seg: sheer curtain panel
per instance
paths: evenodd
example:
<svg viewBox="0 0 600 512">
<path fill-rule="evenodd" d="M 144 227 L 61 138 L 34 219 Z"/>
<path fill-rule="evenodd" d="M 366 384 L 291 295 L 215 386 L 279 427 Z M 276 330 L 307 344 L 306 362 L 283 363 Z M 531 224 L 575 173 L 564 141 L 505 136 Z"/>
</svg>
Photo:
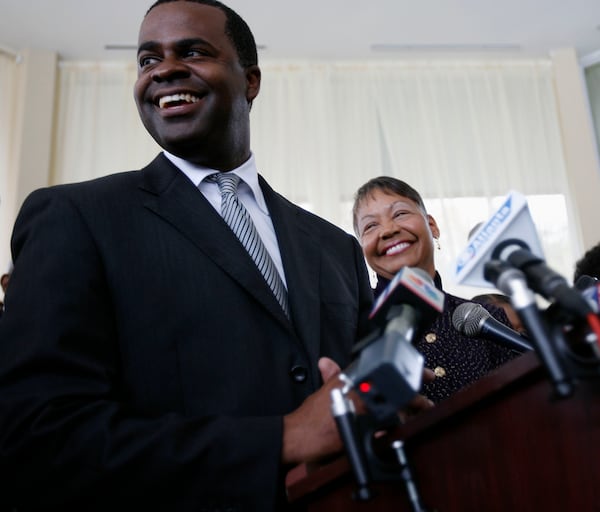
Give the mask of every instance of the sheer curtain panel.
<svg viewBox="0 0 600 512">
<path fill-rule="evenodd" d="M 285 196 L 351 232 L 351 205 L 356 188 L 373 176 L 388 174 L 405 180 L 419 190 L 430 205 L 442 230 L 442 251 L 437 254 L 443 276 L 449 286 L 454 259 L 466 243 L 468 230 L 477 222 L 488 218 L 499 199 L 514 189 L 545 205 L 534 214 L 549 264 L 569 277 L 580 245 L 569 228 L 568 195 L 550 59 L 436 60 L 410 60 L 402 61 L 348 62 L 268 61 L 261 62 L 263 80 L 259 97 L 255 100 L 252 115 L 252 145 L 260 172 Z M 54 182 L 74 181 L 142 166 L 156 154 L 159 148 L 145 132 L 137 115 L 131 93 L 136 73 L 134 65 L 71 63 L 61 65 L 54 169 Z"/>
<path fill-rule="evenodd" d="M 0 107 L 0 245 L 0 274 L 4 273 L 8 268 L 10 260 L 10 237 L 17 207 L 15 200 L 17 185 L 17 175 L 14 168 L 15 162 L 15 137 L 17 120 L 16 115 L 18 101 L 18 65 L 15 57 L 0 52 L 0 97 L 2 101 Z"/>
</svg>

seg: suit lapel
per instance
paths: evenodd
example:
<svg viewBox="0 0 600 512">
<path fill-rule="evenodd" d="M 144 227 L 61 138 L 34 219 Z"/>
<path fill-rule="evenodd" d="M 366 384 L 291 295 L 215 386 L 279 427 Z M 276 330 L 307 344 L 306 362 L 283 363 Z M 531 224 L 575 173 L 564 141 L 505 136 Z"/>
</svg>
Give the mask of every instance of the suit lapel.
<svg viewBox="0 0 600 512">
<path fill-rule="evenodd" d="M 219 214 L 214 209 L 199 190 L 180 170 L 161 154 L 142 171 L 142 183 L 140 188 L 146 192 L 144 206 L 168 222 L 225 272 L 240 284 L 244 289 L 261 303 L 281 322 L 290 327 L 290 323 L 263 277 L 247 252 Z"/>
<path fill-rule="evenodd" d="M 278 194 L 273 191 L 263 178 L 259 176 L 260 185 L 266 200 L 277 237 L 285 272 L 288 289 L 288 298 L 296 332 L 302 341 L 312 360 L 316 361 L 319 354 L 320 326 L 320 250 L 318 242 L 311 233 L 310 227 L 306 225 L 298 207 L 290 203 Z"/>
</svg>

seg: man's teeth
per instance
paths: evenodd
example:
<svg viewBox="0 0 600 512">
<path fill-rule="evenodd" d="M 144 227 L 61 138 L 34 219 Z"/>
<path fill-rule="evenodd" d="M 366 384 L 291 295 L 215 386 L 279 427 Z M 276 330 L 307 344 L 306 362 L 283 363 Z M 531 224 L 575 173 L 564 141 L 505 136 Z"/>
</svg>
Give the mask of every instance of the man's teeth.
<svg viewBox="0 0 600 512">
<path fill-rule="evenodd" d="M 175 95 L 164 96 L 159 99 L 159 108 L 165 108 L 165 106 L 171 103 L 178 102 L 195 103 L 201 100 L 199 98 L 190 94 L 173 94 Z"/>
<path fill-rule="evenodd" d="M 405 249 L 411 245 L 408 243 L 402 243 L 392 247 L 385 252 L 386 255 L 392 255 L 401 252 Z"/>
</svg>

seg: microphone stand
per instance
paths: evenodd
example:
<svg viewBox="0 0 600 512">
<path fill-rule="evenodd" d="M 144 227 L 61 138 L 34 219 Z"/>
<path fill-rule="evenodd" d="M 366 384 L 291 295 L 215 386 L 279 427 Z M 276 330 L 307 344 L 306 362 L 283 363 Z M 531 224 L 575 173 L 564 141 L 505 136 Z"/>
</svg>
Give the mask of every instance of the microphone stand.
<svg viewBox="0 0 600 512">
<path fill-rule="evenodd" d="M 342 373 L 340 377 L 346 384 L 343 388 L 334 388 L 330 393 L 332 401 L 332 410 L 344 448 L 358 488 L 351 494 L 354 500 L 363 502 L 370 501 L 376 496 L 370 485 L 374 481 L 393 481 L 402 480 L 413 512 L 430 512 L 423 504 L 404 449 L 404 443 L 400 440 L 393 440 L 390 445 L 396 461 L 389 462 L 379 458 L 371 446 L 371 441 L 375 432 L 397 425 L 399 420 L 397 415 L 386 420 L 375 418 L 367 414 L 357 416 L 353 402 L 347 395 L 352 388 L 352 383 Z"/>
<path fill-rule="evenodd" d="M 346 395 L 350 389 L 347 379 L 344 388 L 334 388 L 330 394 L 332 402 L 332 413 L 336 422 L 340 436 L 350 463 L 358 487 L 355 493 L 353 493 L 353 498 L 358 501 L 370 501 L 373 497 L 373 493 L 369 486 L 370 482 L 370 477 L 367 468 L 367 463 L 364 448 L 358 441 L 357 427 L 355 420 L 355 409 L 353 403 Z M 340 377 L 345 377 L 343 373 Z"/>
<path fill-rule="evenodd" d="M 404 449 L 404 443 L 400 440 L 396 440 L 391 444 L 396 454 L 401 471 L 401 476 L 404 483 L 413 512 L 427 512 L 427 509 L 423 505 L 416 485 L 413 478 L 412 471 L 408 462 Z"/>
</svg>

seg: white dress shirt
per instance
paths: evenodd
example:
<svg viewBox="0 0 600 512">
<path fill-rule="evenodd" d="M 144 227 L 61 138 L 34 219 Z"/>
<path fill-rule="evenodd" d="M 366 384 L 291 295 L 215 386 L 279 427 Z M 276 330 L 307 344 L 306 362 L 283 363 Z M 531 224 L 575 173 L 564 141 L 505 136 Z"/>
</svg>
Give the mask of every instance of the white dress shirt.
<svg viewBox="0 0 600 512">
<path fill-rule="evenodd" d="M 269 212 L 261 189 L 258 180 L 258 174 L 253 153 L 250 158 L 239 167 L 230 171 L 240 177 L 238 188 L 238 197 L 250 215 L 260 236 L 278 271 L 285 286 L 287 287 L 279 246 Z M 164 151 L 164 155 L 194 183 L 219 214 L 221 213 L 221 194 L 217 183 L 205 181 L 206 177 L 220 171 L 197 165 Z"/>
</svg>

